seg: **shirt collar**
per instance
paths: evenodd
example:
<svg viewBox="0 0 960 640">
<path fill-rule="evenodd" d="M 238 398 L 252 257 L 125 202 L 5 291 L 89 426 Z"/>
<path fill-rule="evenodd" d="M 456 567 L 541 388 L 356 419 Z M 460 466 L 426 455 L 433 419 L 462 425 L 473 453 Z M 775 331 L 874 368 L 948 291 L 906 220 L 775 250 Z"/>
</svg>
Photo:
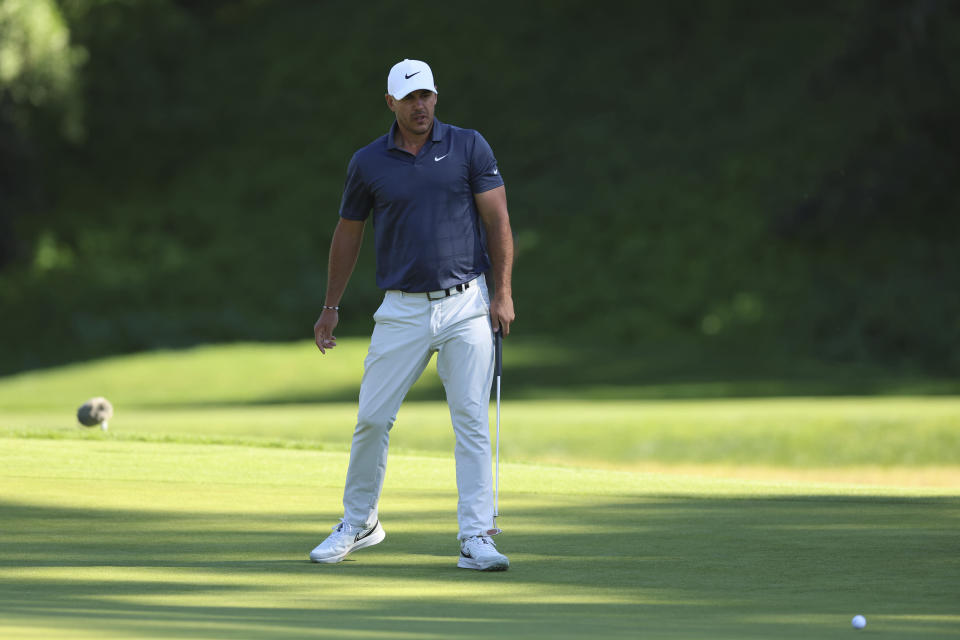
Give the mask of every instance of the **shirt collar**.
<svg viewBox="0 0 960 640">
<path fill-rule="evenodd" d="M 433 142 L 438 142 L 442 141 L 447 125 L 443 124 L 434 116 L 434 122 L 432 130 L 432 138 Z"/>
<path fill-rule="evenodd" d="M 447 127 L 448 125 L 443 124 L 435 115 L 434 119 L 431 136 L 432 141 L 436 143 L 442 141 Z M 387 142 L 387 149 L 390 150 L 399 148 L 395 142 L 398 125 L 396 120 L 394 120 L 388 133 Z"/>
</svg>

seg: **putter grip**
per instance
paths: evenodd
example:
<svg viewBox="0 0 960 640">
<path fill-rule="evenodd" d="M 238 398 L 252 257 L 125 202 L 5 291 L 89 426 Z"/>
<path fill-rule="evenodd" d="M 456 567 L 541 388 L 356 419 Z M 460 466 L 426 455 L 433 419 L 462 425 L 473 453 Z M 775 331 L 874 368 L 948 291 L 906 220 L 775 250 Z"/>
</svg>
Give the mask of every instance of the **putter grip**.
<svg viewBox="0 0 960 640">
<path fill-rule="evenodd" d="M 502 374 L 502 329 L 498 328 L 494 333 L 495 355 L 495 376 L 499 378 Z"/>
</svg>

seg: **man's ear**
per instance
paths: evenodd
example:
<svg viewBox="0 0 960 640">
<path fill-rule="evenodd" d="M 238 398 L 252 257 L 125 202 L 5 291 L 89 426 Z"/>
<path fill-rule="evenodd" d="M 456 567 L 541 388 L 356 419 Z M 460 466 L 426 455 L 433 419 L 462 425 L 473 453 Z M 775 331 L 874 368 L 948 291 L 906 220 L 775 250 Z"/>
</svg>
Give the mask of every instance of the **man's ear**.
<svg viewBox="0 0 960 640">
<path fill-rule="evenodd" d="M 388 107 L 391 111 L 395 112 L 395 104 L 396 100 L 393 96 L 389 94 L 385 94 L 385 99 Z"/>
</svg>

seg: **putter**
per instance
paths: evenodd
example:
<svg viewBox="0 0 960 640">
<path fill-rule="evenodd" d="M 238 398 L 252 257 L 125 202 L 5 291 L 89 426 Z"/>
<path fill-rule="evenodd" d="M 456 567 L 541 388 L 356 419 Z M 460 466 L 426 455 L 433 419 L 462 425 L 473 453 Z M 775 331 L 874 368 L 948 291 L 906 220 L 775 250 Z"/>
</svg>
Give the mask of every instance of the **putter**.
<svg viewBox="0 0 960 640">
<path fill-rule="evenodd" d="M 499 515 L 498 501 L 499 495 L 499 457 L 501 389 L 502 361 L 502 337 L 503 339 L 502 327 L 499 327 L 494 333 L 495 357 L 496 401 L 496 452 L 495 491 L 495 499 L 493 521 L 493 527 L 486 532 L 489 536 L 498 535 L 503 529 L 497 528 L 496 519 Z"/>
</svg>

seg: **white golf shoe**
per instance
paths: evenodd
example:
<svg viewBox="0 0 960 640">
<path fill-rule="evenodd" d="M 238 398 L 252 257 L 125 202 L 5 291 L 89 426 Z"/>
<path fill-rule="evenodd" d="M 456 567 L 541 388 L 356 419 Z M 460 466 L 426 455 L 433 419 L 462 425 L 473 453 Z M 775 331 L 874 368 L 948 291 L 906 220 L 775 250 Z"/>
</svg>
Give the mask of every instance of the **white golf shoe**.
<svg viewBox="0 0 960 640">
<path fill-rule="evenodd" d="M 507 557 L 499 552 L 489 536 L 472 536 L 462 541 L 458 563 L 457 567 L 486 571 L 503 571 L 509 569 L 509 561 Z"/>
<path fill-rule="evenodd" d="M 310 552 L 310 561 L 318 563 L 336 563 L 341 561 L 352 551 L 377 544 L 385 539 L 385 531 L 378 521 L 372 528 L 366 529 L 354 527 L 343 521 L 333 527 L 333 532 L 319 545 Z"/>
</svg>

